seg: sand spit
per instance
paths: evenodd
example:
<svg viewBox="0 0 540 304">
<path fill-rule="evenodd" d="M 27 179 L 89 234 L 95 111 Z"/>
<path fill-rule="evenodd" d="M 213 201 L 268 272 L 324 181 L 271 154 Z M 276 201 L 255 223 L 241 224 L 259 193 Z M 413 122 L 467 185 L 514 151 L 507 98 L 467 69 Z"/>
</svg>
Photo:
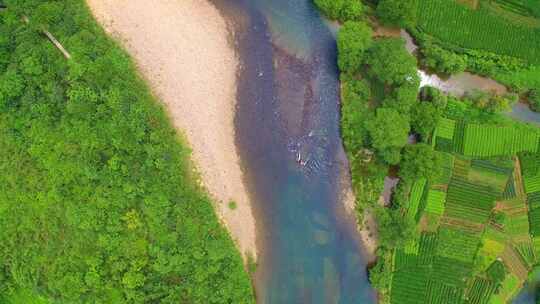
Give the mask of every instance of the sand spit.
<svg viewBox="0 0 540 304">
<path fill-rule="evenodd" d="M 363 222 L 357 224 L 357 228 L 361 238 L 363 245 L 364 250 L 364 254 L 367 260 L 368 264 L 372 264 L 376 262 L 377 258 L 376 252 L 378 248 L 379 238 L 378 233 L 378 229 L 376 220 L 374 216 L 371 211 L 365 211 L 363 217 Z M 349 187 L 350 188 L 345 188 L 342 194 L 342 199 L 345 205 L 347 212 L 352 216 L 356 217 L 356 212 L 355 202 L 356 198 L 353 190 Z"/>
<path fill-rule="evenodd" d="M 255 224 L 247 190 L 243 182 L 243 176 L 235 143 L 234 121 L 236 98 L 236 76 L 238 61 L 235 51 L 229 40 L 229 34 L 226 22 L 215 7 L 205 0 L 86 0 L 94 15 L 108 33 L 121 42 L 133 58 L 144 78 L 148 81 L 154 92 L 166 106 L 176 128 L 186 135 L 193 151 L 192 156 L 202 176 L 202 181 L 212 196 L 219 202 L 216 209 L 221 218 L 231 233 L 244 257 L 250 254 L 256 257 Z M 237 206 L 233 211 L 229 206 L 229 201 L 234 201 Z"/>
</svg>

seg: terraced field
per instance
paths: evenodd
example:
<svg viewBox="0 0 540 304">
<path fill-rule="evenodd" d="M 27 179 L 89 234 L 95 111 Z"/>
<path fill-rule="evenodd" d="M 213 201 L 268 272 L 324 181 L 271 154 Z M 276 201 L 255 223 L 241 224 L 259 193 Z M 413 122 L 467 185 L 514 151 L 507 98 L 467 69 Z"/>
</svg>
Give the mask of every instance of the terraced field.
<svg viewBox="0 0 540 304">
<path fill-rule="evenodd" d="M 394 304 L 411 303 L 464 303 L 493 304 L 509 302 L 522 286 L 533 266 L 540 262 L 540 134 L 537 129 L 521 124 L 502 123 L 497 125 L 467 122 L 451 115 L 441 120 L 431 142 L 442 161 L 442 175 L 432 180 L 419 180 L 411 186 L 409 200 L 404 213 L 417 221 L 420 235 L 414 243 L 394 252 L 393 266 L 394 272 L 391 285 L 390 302 Z"/>
<path fill-rule="evenodd" d="M 418 13 L 419 19 L 418 28 L 422 31 L 451 46 L 461 48 L 486 51 L 496 54 L 509 56 L 522 59 L 533 64 L 540 64 L 540 29 L 533 26 L 528 26 L 520 22 L 513 22 L 491 13 L 488 9 L 472 9 L 468 6 L 460 4 L 456 1 L 446 0 L 420 0 Z M 538 4 L 533 2 L 514 0 L 497 0 L 498 4 L 511 9 L 519 13 L 529 15 L 537 12 Z"/>
</svg>

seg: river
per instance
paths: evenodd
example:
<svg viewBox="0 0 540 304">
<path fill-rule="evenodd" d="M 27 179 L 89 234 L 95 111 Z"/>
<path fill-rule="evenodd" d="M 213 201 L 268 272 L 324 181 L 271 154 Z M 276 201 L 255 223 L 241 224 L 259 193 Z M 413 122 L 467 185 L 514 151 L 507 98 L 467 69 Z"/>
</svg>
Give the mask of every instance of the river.
<svg viewBox="0 0 540 304">
<path fill-rule="evenodd" d="M 323 304 L 375 303 L 376 297 L 367 280 L 366 260 L 353 215 L 346 211 L 342 199 L 343 179 L 348 173 L 348 165 L 342 146 L 339 129 L 340 116 L 338 71 L 336 65 L 336 44 L 330 28 L 322 19 L 309 0 L 214 0 L 216 4 L 231 23 L 242 67 L 239 77 L 238 104 L 236 119 L 237 143 L 243 162 L 247 183 L 253 196 L 258 227 L 259 264 L 255 276 L 255 287 L 258 303 L 319 303 Z"/>
<path fill-rule="evenodd" d="M 345 209 L 341 194 L 351 185 L 342 182 L 348 176 L 348 165 L 342 146 L 339 129 L 339 86 L 336 60 L 335 25 L 324 21 L 313 7 L 311 0 L 212 0 L 229 21 L 234 34 L 231 38 L 236 45 L 242 66 L 239 76 L 238 101 L 236 120 L 237 142 L 241 156 L 248 186 L 252 194 L 258 226 L 259 263 L 254 280 L 258 303 L 368 304 L 376 302 L 376 294 L 367 281 L 366 259 L 353 216 Z M 458 95 L 475 88 L 488 90 L 502 88 L 496 82 L 466 73 L 446 79 L 420 71 L 423 85 L 437 86 L 446 92 Z M 522 105 L 514 109 L 513 115 L 519 119 L 540 122 L 540 118 Z M 408 35 L 402 32 L 411 52 L 416 47 Z"/>
</svg>

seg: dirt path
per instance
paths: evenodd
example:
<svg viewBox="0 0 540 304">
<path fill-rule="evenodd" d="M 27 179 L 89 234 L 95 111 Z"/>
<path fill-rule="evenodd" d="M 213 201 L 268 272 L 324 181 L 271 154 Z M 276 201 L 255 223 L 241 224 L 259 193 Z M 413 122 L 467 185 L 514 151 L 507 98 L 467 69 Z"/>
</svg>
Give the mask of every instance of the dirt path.
<svg viewBox="0 0 540 304">
<path fill-rule="evenodd" d="M 234 48 L 230 45 L 227 25 L 217 9 L 205 0 L 86 0 L 97 19 L 112 36 L 118 39 L 129 52 L 155 93 L 166 106 L 176 128 L 185 134 L 193 150 L 193 158 L 201 174 L 203 182 L 213 197 L 218 201 L 217 210 L 244 255 L 248 252 L 256 256 L 255 237 L 255 224 L 248 194 L 243 182 L 243 177 L 235 144 L 234 120 L 236 97 L 236 74 L 238 62 Z M 228 205 L 231 200 L 237 205 L 233 211 Z"/>
</svg>

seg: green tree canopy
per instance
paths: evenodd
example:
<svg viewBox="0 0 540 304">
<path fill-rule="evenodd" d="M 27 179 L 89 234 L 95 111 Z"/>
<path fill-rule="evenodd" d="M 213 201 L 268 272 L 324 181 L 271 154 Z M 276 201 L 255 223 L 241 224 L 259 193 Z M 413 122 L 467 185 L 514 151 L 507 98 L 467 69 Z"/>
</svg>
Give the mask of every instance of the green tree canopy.
<svg viewBox="0 0 540 304">
<path fill-rule="evenodd" d="M 475 90 L 467 93 L 465 98 L 473 104 L 477 108 L 485 111 L 491 113 L 497 113 L 509 111 L 514 103 L 518 101 L 519 97 L 517 94 L 508 94 L 502 95 L 486 92 L 479 90 Z"/>
<path fill-rule="evenodd" d="M 420 93 L 420 99 L 423 101 L 431 102 L 434 106 L 441 110 L 445 108 L 447 105 L 448 101 L 448 97 L 442 92 L 438 89 L 434 87 L 429 86 L 425 86 L 421 88 Z"/>
<path fill-rule="evenodd" d="M 359 151 L 367 141 L 367 131 L 365 128 L 365 118 L 369 110 L 367 105 L 370 97 L 370 90 L 368 85 L 365 80 L 356 78 L 346 74 L 342 74 L 341 78 L 342 82 L 342 114 L 341 119 L 342 131 L 342 135 L 346 148 L 352 151 Z"/>
<path fill-rule="evenodd" d="M 426 43 L 426 44 L 421 51 L 423 55 L 422 64 L 435 71 L 442 73 L 451 75 L 459 73 L 464 71 L 467 67 L 467 62 L 464 56 L 461 56 L 453 52 L 444 49 L 434 44 L 430 43 Z"/>
<path fill-rule="evenodd" d="M 440 110 L 436 108 L 434 104 L 426 102 L 422 102 L 412 108 L 411 113 L 411 121 L 412 129 L 419 134 L 425 140 L 429 135 L 434 130 L 438 123 L 440 119 L 441 115 Z"/>
<path fill-rule="evenodd" d="M 441 174 L 441 162 L 438 156 L 430 145 L 419 143 L 421 144 L 409 145 L 404 149 L 403 158 L 400 164 L 399 176 L 406 180 L 413 181 L 420 178 L 434 179 Z"/>
<path fill-rule="evenodd" d="M 385 107 L 390 107 L 395 109 L 401 113 L 408 115 L 412 107 L 417 103 L 418 99 L 418 87 L 419 83 L 415 83 L 411 84 L 408 83 L 403 85 L 393 88 L 388 94 L 384 100 L 383 103 Z"/>
<path fill-rule="evenodd" d="M 68 303 L 72 304 L 95 303 L 199 303 L 210 304 L 231 303 L 246 304 L 255 302 L 249 278 L 232 240 L 216 216 L 210 199 L 193 177 L 188 148 L 180 141 L 166 114 L 140 78 L 128 56 L 94 21 L 84 1 L 7 0 L 8 9 L 0 12 L 0 303 L 16 299 L 23 303 Z M 46 25 L 73 55 L 68 62 L 37 29 L 19 21 L 23 13 L 38 25 Z"/>
<path fill-rule="evenodd" d="M 359 70 L 364 60 L 364 53 L 372 44 L 372 29 L 364 22 L 358 22 L 348 21 L 343 26 L 338 33 L 337 39 L 338 51 L 338 65 L 341 71 L 348 72 L 355 72 Z"/>
<path fill-rule="evenodd" d="M 540 112 L 540 89 L 535 89 L 531 91 L 529 95 L 529 103 L 533 111 Z"/>
<path fill-rule="evenodd" d="M 383 23 L 389 25 L 393 25 L 402 27 L 413 26 L 417 23 L 417 16 L 418 0 L 380 0 L 377 6 L 376 13 L 377 15 Z"/>
<path fill-rule="evenodd" d="M 397 164 L 399 161 L 399 150 L 407 144 L 410 129 L 410 125 L 407 116 L 401 114 L 396 110 L 388 108 L 378 108 L 374 118 L 367 122 L 367 127 L 372 143 L 372 145 L 387 162 L 391 164 Z"/>
<path fill-rule="evenodd" d="M 397 86 L 405 84 L 413 85 L 414 84 L 419 84 L 419 77 L 417 71 L 417 62 L 415 57 L 408 53 L 405 47 L 405 41 L 400 38 L 385 38 L 375 41 L 373 45 L 368 52 L 367 61 L 371 68 L 371 74 L 385 84 Z"/>
<path fill-rule="evenodd" d="M 322 11 L 324 15 L 331 19 L 336 20 L 343 22 L 348 21 L 359 20 L 362 18 L 364 11 L 364 7 L 361 0 L 314 0 L 317 7 Z"/>
</svg>

